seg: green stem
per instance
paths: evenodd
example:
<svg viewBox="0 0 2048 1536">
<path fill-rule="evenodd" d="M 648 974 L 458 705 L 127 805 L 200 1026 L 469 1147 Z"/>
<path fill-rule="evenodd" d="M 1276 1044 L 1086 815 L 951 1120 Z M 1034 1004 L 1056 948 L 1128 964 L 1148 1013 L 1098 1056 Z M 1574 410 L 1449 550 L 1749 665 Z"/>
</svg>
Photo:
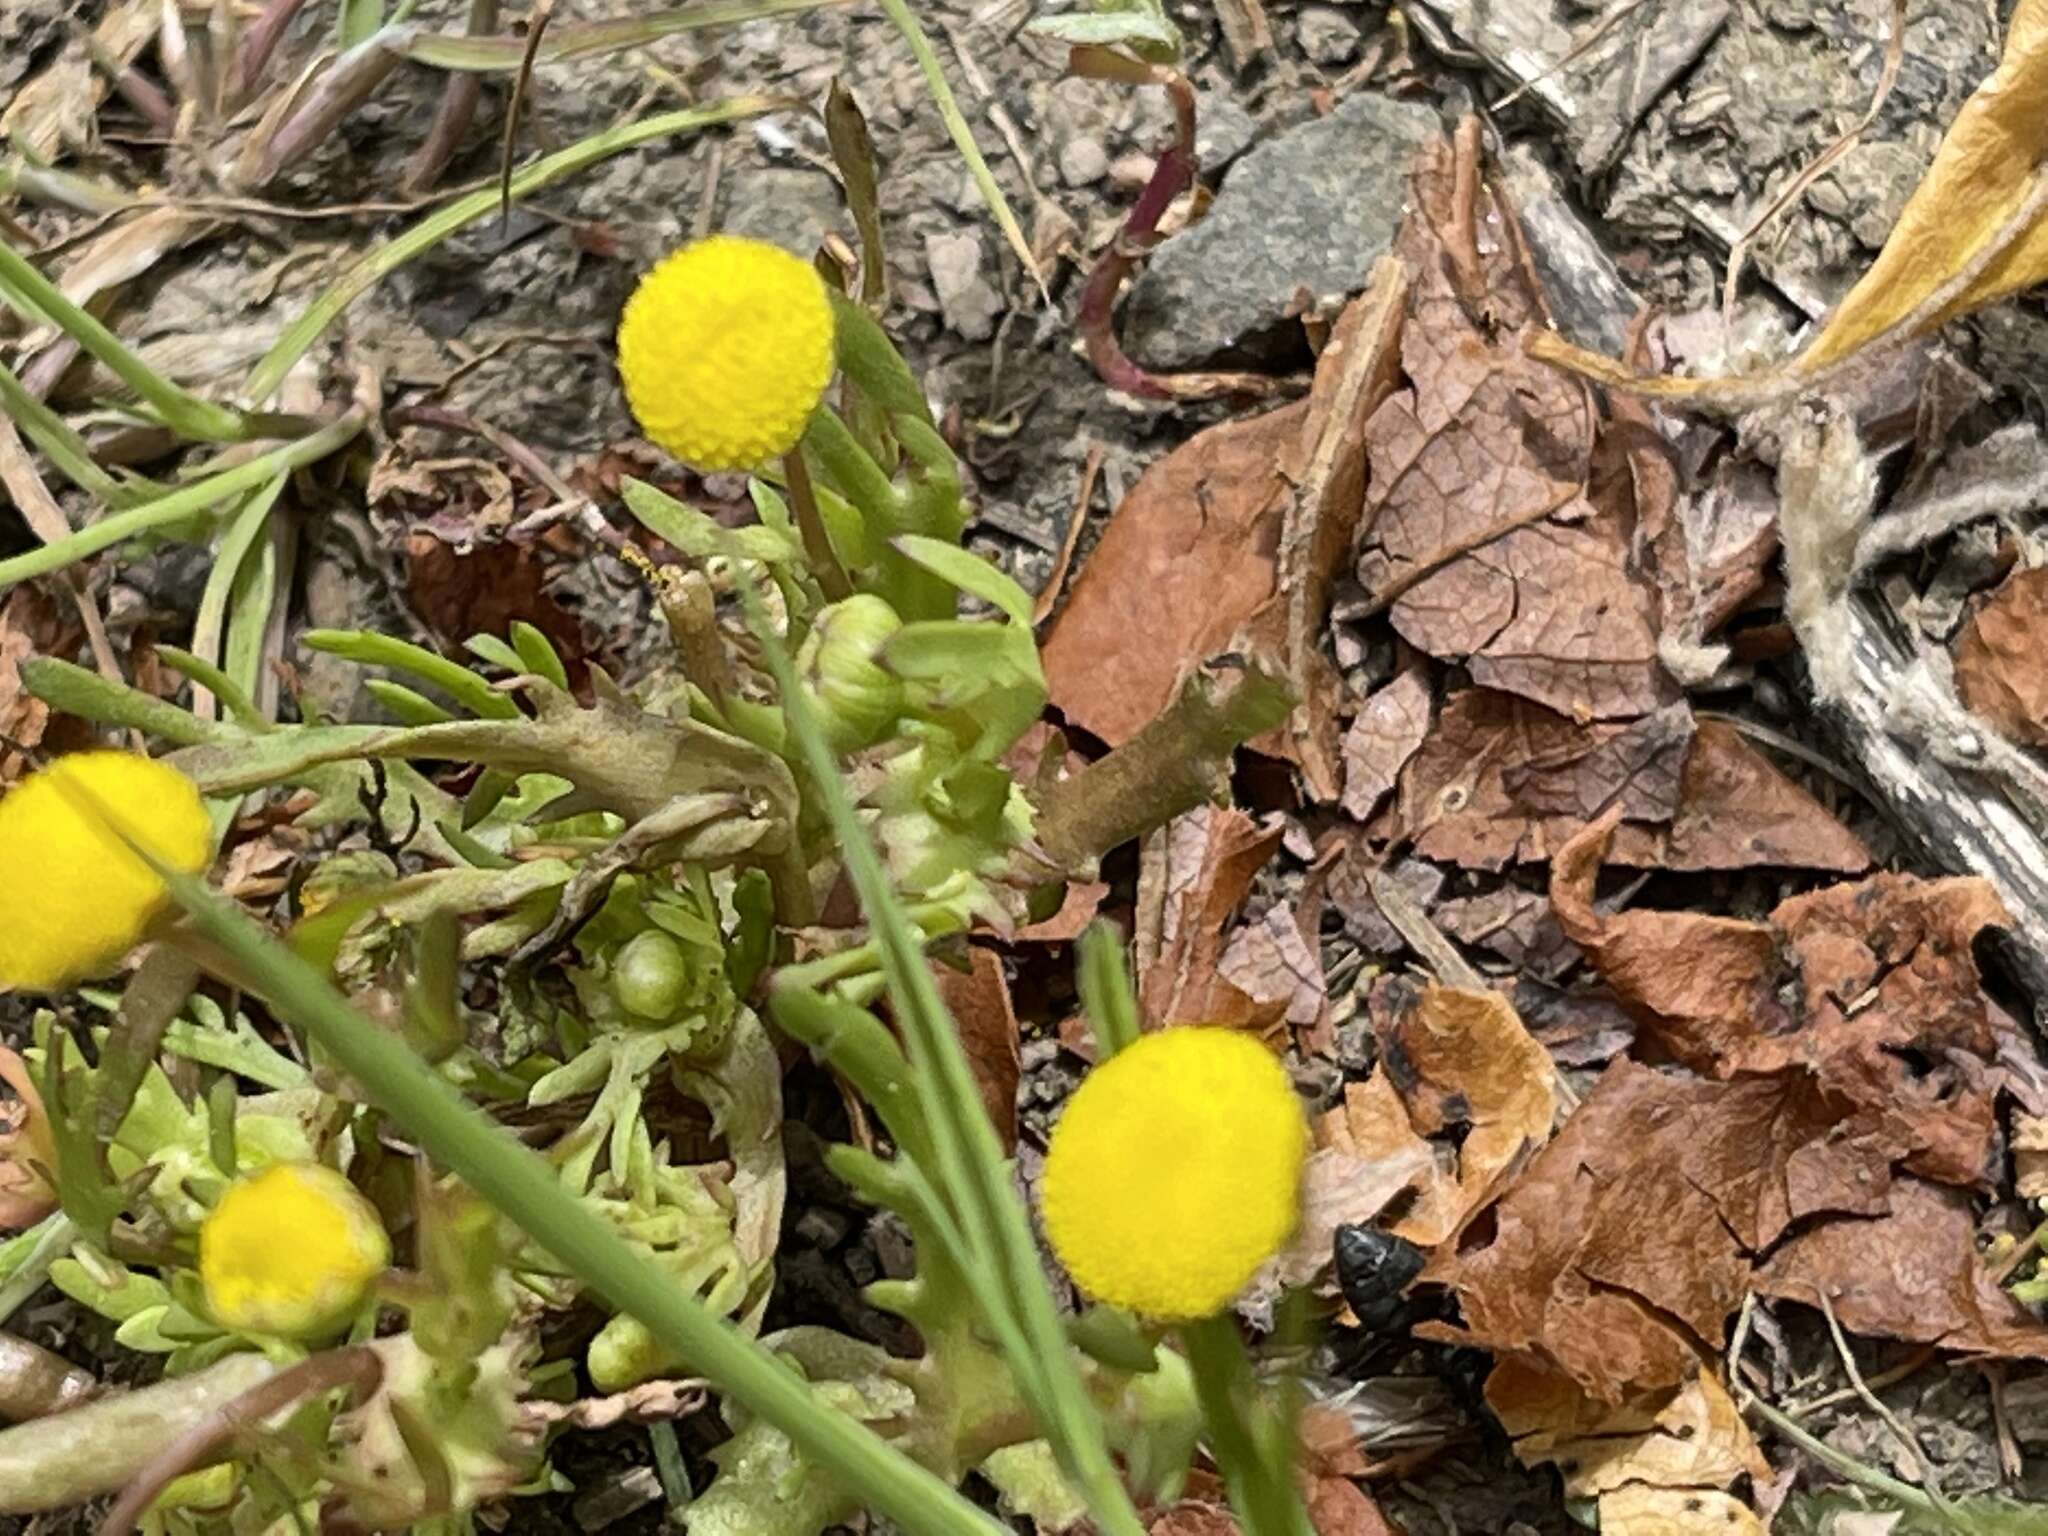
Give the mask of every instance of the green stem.
<svg viewBox="0 0 2048 1536">
<path fill-rule="evenodd" d="M 184 437 L 212 441 L 240 441 L 249 436 L 249 426 L 238 412 L 203 401 L 162 377 L 125 346 L 102 322 L 71 300 L 12 246 L 0 239 L 0 285 L 10 289 L 116 375 L 155 409 L 166 424 Z"/>
<path fill-rule="evenodd" d="M 367 416 L 359 407 L 315 432 L 206 479 L 105 518 L 60 541 L 0 562 L 0 589 L 66 567 L 101 550 L 151 530 L 189 518 L 285 472 L 319 461 L 360 434 Z"/>
<path fill-rule="evenodd" d="M 1180 1330 L 1208 1433 L 1226 1484 L 1230 1503 L 1246 1536 L 1315 1536 L 1286 1457 L 1272 1453 L 1273 1436 L 1254 1417 L 1265 1415 L 1247 1353 L 1231 1317 L 1219 1315 L 1186 1325 Z"/>
<path fill-rule="evenodd" d="M 753 1413 L 782 1430 L 803 1452 L 900 1525 L 928 1536 L 1008 1536 L 1003 1528 L 942 1480 L 887 1445 L 857 1420 L 821 1404 L 804 1381 L 767 1350 L 675 1285 L 670 1276 L 638 1254 L 607 1221 L 565 1189 L 551 1165 L 477 1110 L 401 1043 L 356 1013 L 313 969 L 196 879 L 159 870 L 201 931 L 232 956 L 268 997 L 355 1078 L 386 1114 L 424 1149 L 505 1214 L 569 1271 Z"/>
<path fill-rule="evenodd" d="M 108 473 L 93 458 L 90 445 L 43 401 L 32 394 L 12 370 L 0 363 L 0 407 L 47 456 L 53 465 L 77 486 L 113 508 L 132 507 L 162 489 L 143 479 L 127 484 Z"/>
</svg>

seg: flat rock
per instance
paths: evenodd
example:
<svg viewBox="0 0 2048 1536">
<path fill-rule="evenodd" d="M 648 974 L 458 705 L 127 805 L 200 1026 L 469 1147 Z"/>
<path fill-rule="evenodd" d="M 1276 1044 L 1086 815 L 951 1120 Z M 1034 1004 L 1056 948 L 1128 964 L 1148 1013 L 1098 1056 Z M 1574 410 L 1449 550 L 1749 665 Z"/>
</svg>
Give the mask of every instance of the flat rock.
<svg viewBox="0 0 2048 1536">
<path fill-rule="evenodd" d="M 1416 148 L 1441 130 L 1436 113 L 1426 106 L 1361 91 L 1325 118 L 1294 128 L 1249 151 L 1229 171 L 1206 219 L 1162 245 L 1130 296 L 1124 332 L 1127 345 L 1146 365 L 1167 370 L 1201 366 L 1228 354 L 1252 358 L 1283 355 L 1299 349 L 1297 317 L 1305 307 L 1333 306 L 1363 288 L 1369 270 L 1388 247 L 1407 203 L 1409 174 Z"/>
</svg>

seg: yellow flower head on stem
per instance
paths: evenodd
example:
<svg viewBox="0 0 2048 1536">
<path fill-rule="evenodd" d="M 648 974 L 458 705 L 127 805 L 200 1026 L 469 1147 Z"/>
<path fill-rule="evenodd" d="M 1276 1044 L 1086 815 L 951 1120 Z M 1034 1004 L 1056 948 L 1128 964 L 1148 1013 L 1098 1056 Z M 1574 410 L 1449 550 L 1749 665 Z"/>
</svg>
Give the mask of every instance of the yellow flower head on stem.
<svg viewBox="0 0 2048 1536">
<path fill-rule="evenodd" d="M 333 1332 L 358 1308 L 368 1287 L 390 1262 L 389 1241 L 375 1209 L 341 1173 L 318 1163 L 276 1163 L 233 1184 L 205 1219 L 199 1235 L 199 1270 L 207 1302 L 216 1320 L 237 1332 L 303 1339 Z"/>
<path fill-rule="evenodd" d="M 112 751 L 92 751 L 66 756 L 24 779 L 0 799 L 0 987 L 53 992 L 111 969 L 140 938 L 169 900 L 163 881 L 123 840 L 123 834 L 162 863 L 189 874 L 203 870 L 211 855 L 213 833 L 196 786 L 168 765 L 137 755 Z"/>
<path fill-rule="evenodd" d="M 1098 1299 L 1162 1321 L 1190 1321 L 1220 1312 L 1293 1233 L 1309 1136 L 1303 1111 L 1283 1066 L 1258 1040 L 1228 1029 L 1183 1026 L 1145 1036 L 1093 1070 L 1070 1099 L 1051 1137 L 1040 1190 L 1045 1229 L 1055 1252 L 1083 1290 Z"/>
<path fill-rule="evenodd" d="M 822 397 L 834 367 L 834 317 L 824 282 L 808 263 L 774 246 L 738 237 L 712 236 L 675 250 L 644 276 L 625 307 L 617 335 L 619 369 L 630 408 L 649 438 L 682 461 L 705 471 L 747 471 L 794 448 Z"/>
</svg>

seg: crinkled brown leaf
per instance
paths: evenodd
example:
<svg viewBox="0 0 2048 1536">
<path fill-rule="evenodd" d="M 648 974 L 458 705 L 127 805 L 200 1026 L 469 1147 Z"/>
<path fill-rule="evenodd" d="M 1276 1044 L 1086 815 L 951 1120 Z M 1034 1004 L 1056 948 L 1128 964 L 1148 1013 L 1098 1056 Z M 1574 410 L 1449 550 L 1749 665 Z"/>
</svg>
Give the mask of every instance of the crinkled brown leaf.
<svg viewBox="0 0 2048 1536">
<path fill-rule="evenodd" d="M 1611 815 L 1572 840 L 1553 861 L 1552 902 L 1561 925 L 1643 1026 L 1653 1044 L 1697 1070 L 1723 1077 L 1803 1068 L 1858 1104 L 1911 1121 L 1915 1143 L 1910 1166 L 1928 1176 L 1966 1185 L 1986 1178 L 1994 1128 L 1992 1066 L 1998 1054 L 1998 1011 L 1983 991 L 1971 944 L 1983 929 L 2004 925 L 2007 916 L 1987 882 L 1966 878 L 1931 880 L 1889 873 L 1789 899 L 1761 923 L 1683 912 L 1600 912 L 1593 904 L 1594 883 L 1613 822 Z"/>
<path fill-rule="evenodd" d="M 1299 917 L 1287 905 L 1275 904 L 1259 920 L 1241 927 L 1231 936 L 1218 962 L 1218 973 L 1261 1007 L 1278 1007 L 1287 1023 L 1296 1027 L 1312 1026 L 1322 1014 L 1327 1002 L 1320 954 L 1304 935 Z"/>
<path fill-rule="evenodd" d="M 2005 1293 L 1979 1258 L 1969 1197 L 1963 1191 L 1903 1177 L 1892 1186 L 1888 1213 L 1874 1220 L 1825 1224 L 1791 1238 L 1756 1274 L 1759 1292 L 1814 1306 L 1821 1287 L 1842 1326 L 1850 1332 L 1939 1345 L 1946 1349 L 2011 1358 L 2048 1359 L 2048 1328 Z"/>
<path fill-rule="evenodd" d="M 1444 1177 L 1431 1144 L 1413 1131 L 1384 1073 L 1367 1082 L 1346 1084 L 1343 1104 L 1320 1117 L 1314 1130 L 1316 1144 L 1304 1170 L 1302 1216 L 1289 1247 L 1276 1258 L 1257 1290 L 1260 1300 L 1277 1300 L 1280 1289 L 1307 1286 L 1326 1276 L 1332 1263 L 1332 1246 L 1337 1227 L 1371 1221 L 1398 1195 L 1409 1188 L 1431 1186 Z"/>
<path fill-rule="evenodd" d="M 1966 705 L 2014 741 L 2048 746 L 2048 598 L 2048 567 L 2015 571 L 1974 614 L 1955 644 L 1955 680 Z"/>
<path fill-rule="evenodd" d="M 1433 1247 L 1446 1241 L 1483 1207 L 1528 1151 L 1548 1139 L 1556 1108 L 1555 1074 L 1549 1055 L 1527 1033 L 1509 1001 L 1496 992 L 1431 985 L 1408 997 L 1380 1037 L 1381 1060 L 1374 1079 L 1385 1078 L 1396 1090 L 1395 1106 L 1412 1135 L 1428 1138 L 1452 1135 L 1457 1143 L 1454 1153 L 1447 1144 L 1437 1159 L 1436 1177 L 1421 1188 L 1415 1206 L 1392 1230 L 1422 1247 Z M 1398 1140 L 1398 1129 L 1374 1134 Z"/>
<path fill-rule="evenodd" d="M 988 1113 L 1006 1148 L 1014 1147 L 1017 1124 L 1016 1102 L 1021 1072 L 1020 1031 L 1002 961 L 994 951 L 977 945 L 969 948 L 970 968 L 966 973 L 938 963 L 932 969 L 942 997 L 957 1026 L 960 1039 Z"/>
<path fill-rule="evenodd" d="M 16 587 L 0 604 L 0 785 L 22 776 L 29 765 L 22 752 L 32 751 L 41 743 L 49 721 L 49 707 L 20 686 L 19 663 L 34 656 L 53 653 L 49 648 L 58 627 L 51 606 L 31 586 Z"/>
<path fill-rule="evenodd" d="M 1176 1023 L 1202 1023 L 1242 1028 L 1264 1028 L 1278 1023 L 1285 1013 L 1284 1003 L 1258 1002 L 1220 972 L 1219 963 L 1227 945 L 1226 925 L 1244 901 L 1254 879 L 1281 843 L 1282 828 L 1262 826 L 1236 809 L 1204 807 L 1175 819 L 1164 831 L 1166 854 L 1159 880 L 1140 891 L 1139 953 L 1150 957 L 1140 972 L 1138 991 L 1145 1028 L 1157 1028 Z"/>
<path fill-rule="evenodd" d="M 572 686 L 580 686 L 586 670 L 586 649 L 581 623 L 545 589 L 543 565 L 530 546 L 507 543 L 480 543 L 465 553 L 429 534 L 416 532 L 407 539 L 407 597 L 412 608 L 452 653 L 475 634 L 504 637 L 515 619 L 530 623 L 547 638 L 565 664 Z"/>
<path fill-rule="evenodd" d="M 1658 665 L 1647 589 L 1630 575 L 1627 530 L 1618 510 L 1596 508 L 1584 495 L 1598 423 L 1590 392 L 1569 376 L 1525 357 L 1510 333 L 1539 315 L 1539 307 L 1512 258 L 1503 213 L 1483 189 L 1478 212 L 1485 303 L 1498 322 L 1498 331 L 1475 324 L 1453 282 L 1457 213 L 1450 148 L 1426 148 L 1416 179 L 1417 206 L 1395 247 L 1416 275 L 1411 313 L 1400 343 L 1407 384 L 1382 404 L 1367 427 L 1369 481 L 1358 577 L 1370 594 L 1415 581 L 1390 608 L 1393 626 L 1408 641 L 1440 659 L 1465 662 L 1477 682 L 1530 698 L 1572 717 L 1609 719 L 1639 716 L 1676 696 Z"/>
<path fill-rule="evenodd" d="M 1430 730 L 1432 714 L 1431 686 L 1422 667 L 1410 667 L 1372 694 L 1361 704 L 1343 741 L 1344 778 L 1342 809 L 1359 822 L 1368 820 L 1395 785 L 1404 766 L 1414 756 Z"/>
<path fill-rule="evenodd" d="M 2011 1139 L 2015 1169 L 2014 1189 L 2019 1198 L 2036 1200 L 2048 1197 L 2048 1118 L 2017 1110 L 2013 1116 Z"/>
<path fill-rule="evenodd" d="M 1693 721 L 1681 705 L 1628 722 L 1583 724 L 1498 690 L 1468 688 L 1447 699 L 1432 730 L 1403 773 L 1396 805 L 1398 824 L 1421 855 L 1486 870 L 1546 859 L 1590 821 L 1616 806 L 1624 817 L 1610 857 L 1631 866 L 1689 870 L 1777 866 L 1852 872 L 1869 867 L 1869 852 L 1839 821 L 1723 723 Z"/>
<path fill-rule="evenodd" d="M 1535 1357 L 1559 1370 L 1600 1402 L 1620 1403 L 1633 1393 L 1682 1385 L 1722 1347 L 1725 1325 L 1750 1283 L 1752 1259 L 1778 1241 L 1794 1222 L 1828 1213 L 1875 1214 L 1883 1210 L 1893 1160 L 1911 1145 L 1906 1127 L 1831 1093 L 1803 1073 L 1746 1078 L 1724 1083 L 1667 1075 L 1623 1058 L 1610 1066 L 1575 1113 L 1492 1208 L 1489 1234 L 1438 1249 L 1424 1278 L 1448 1284 L 1458 1296 L 1466 1327 L 1424 1323 L 1417 1333 Z"/>
<path fill-rule="evenodd" d="M 1569 1497 L 1593 1497 L 1632 1484 L 1678 1489 L 1726 1488 L 1742 1476 L 1767 1477 L 1770 1470 L 1737 1408 L 1711 1369 L 1701 1368 L 1676 1392 L 1657 1393 L 1616 1406 L 1591 1401 L 1570 1379 L 1526 1359 L 1500 1360 L 1485 1382 L 1486 1399 L 1525 1465 L 1554 1464 L 1560 1468 Z"/>
</svg>

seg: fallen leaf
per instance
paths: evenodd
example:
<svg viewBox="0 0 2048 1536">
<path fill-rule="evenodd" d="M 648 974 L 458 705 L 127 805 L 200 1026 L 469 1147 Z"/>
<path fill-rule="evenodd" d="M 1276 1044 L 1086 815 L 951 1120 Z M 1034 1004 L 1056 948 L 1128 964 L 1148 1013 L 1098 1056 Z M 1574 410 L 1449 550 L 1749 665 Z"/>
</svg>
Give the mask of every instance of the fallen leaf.
<svg viewBox="0 0 2048 1536">
<path fill-rule="evenodd" d="M 1363 503 L 1363 466 L 1358 449 L 1368 417 L 1392 385 L 1392 331 L 1402 323 L 1403 275 L 1390 263 L 1340 320 L 1319 362 L 1308 400 L 1206 429 L 1146 470 L 1117 508 L 1048 633 L 1041 653 L 1051 701 L 1072 722 L 1116 747 L 1165 708 L 1193 670 L 1218 653 L 1249 649 L 1271 661 L 1302 698 L 1295 719 L 1259 745 L 1300 765 L 1312 796 L 1333 801 L 1339 793 L 1335 731 L 1342 684 L 1318 646 L 1333 578 L 1348 560 Z"/>
<path fill-rule="evenodd" d="M 1892 1185 L 1887 1213 L 1868 1221 L 1826 1223 L 1792 1237 L 1755 1275 L 1758 1292 L 1817 1307 L 1816 1289 L 1823 1291 L 1843 1328 L 1853 1333 L 1892 1338 L 1975 1354 L 2048 1360 L 2048 1328 L 2011 1297 L 1978 1259 L 1976 1226 L 1967 1193 L 1914 1178 L 1901 1178 Z"/>
<path fill-rule="evenodd" d="M 1231 936 L 1218 962 L 1218 973 L 1261 1007 L 1277 1007 L 1288 1024 L 1301 1029 L 1313 1025 L 1328 1004 L 1320 956 L 1304 935 L 1300 917 L 1285 904 L 1275 904 L 1259 920 L 1241 927 Z"/>
<path fill-rule="evenodd" d="M 1183 1500 L 1153 1515 L 1147 1525 L 1148 1536 L 1239 1536 L 1239 1528 L 1227 1505 L 1194 1500 Z"/>
<path fill-rule="evenodd" d="M 19 663 L 39 655 L 57 654 L 54 648 L 61 626 L 52 607 L 32 586 L 17 586 L 0 605 L 0 785 L 21 777 L 30 764 L 25 754 L 40 746 L 50 719 L 48 706 L 21 687 Z"/>
<path fill-rule="evenodd" d="M 1355 715 L 1342 745 L 1345 774 L 1341 805 L 1346 814 L 1361 822 L 1369 820 L 1395 785 L 1402 770 L 1422 744 L 1431 727 L 1431 686 L 1423 668 L 1409 667 L 1366 699 Z"/>
<path fill-rule="evenodd" d="M 2000 1014 L 1983 991 L 1971 944 L 1983 929 L 2005 925 L 2008 917 L 1988 883 L 1972 878 L 1929 880 L 1889 873 L 1789 899 L 1761 923 L 1686 912 L 1600 912 L 1592 903 L 1598 868 L 1615 823 L 1611 815 L 1580 833 L 1553 861 L 1551 900 L 1562 928 L 1644 1026 L 1645 1038 L 1693 1069 L 1722 1077 L 1800 1068 L 1866 1108 L 1900 1116 L 1913 1125 L 1912 1169 L 1947 1182 L 1973 1184 L 1986 1179 L 1995 1127 L 1993 1105 Z"/>
<path fill-rule="evenodd" d="M 1446 1242 L 1487 1202 L 1528 1151 L 1548 1139 L 1556 1109 L 1555 1073 L 1549 1055 L 1529 1036 L 1509 1001 L 1498 993 L 1431 985 L 1408 995 L 1380 1037 L 1380 1058 L 1373 1081 L 1383 1078 L 1395 1089 L 1394 1103 L 1412 1136 L 1453 1138 L 1436 1161 L 1437 1176 L 1422 1187 L 1412 1210 L 1391 1230 L 1424 1249 Z M 1398 1128 L 1367 1131 L 1362 1140 L 1398 1143 Z M 1370 1103 L 1388 1106 L 1385 1096 Z"/>
<path fill-rule="evenodd" d="M 1316 1146 L 1304 1168 L 1301 1218 L 1287 1249 L 1274 1258 L 1250 1288 L 1257 1300 L 1277 1300 L 1281 1291 L 1317 1284 L 1327 1278 L 1333 1262 L 1333 1244 L 1337 1228 L 1372 1221 L 1403 1191 L 1438 1178 L 1436 1154 L 1427 1141 L 1406 1129 L 1396 1100 L 1391 1114 L 1381 1104 L 1393 1095 L 1382 1077 L 1373 1085 L 1346 1084 L 1345 1104 L 1323 1116 L 1316 1127 Z"/>
<path fill-rule="evenodd" d="M 456 653 L 469 638 L 482 633 L 504 639 L 515 619 L 530 623 L 548 639 L 565 665 L 572 687 L 581 687 L 588 663 L 581 623 L 545 589 L 541 564 L 531 547 L 509 543 L 480 543 L 465 553 L 427 533 L 415 532 L 407 538 L 407 598 L 411 608 L 451 653 Z"/>
<path fill-rule="evenodd" d="M 1421 855 L 1484 870 L 1545 860 L 1589 822 L 1614 807 L 1624 816 L 1609 857 L 1634 867 L 1694 870 L 1773 866 L 1853 872 L 1869 867 L 1869 851 L 1823 807 L 1721 722 L 1694 722 L 1680 705 L 1625 723 L 1579 723 L 1544 707 L 1491 689 L 1467 689 L 1447 699 L 1432 730 L 1401 776 L 1396 808 L 1399 827 Z"/>
<path fill-rule="evenodd" d="M 1373 1499 L 1348 1477 L 1322 1476 L 1311 1480 L 1306 1491 L 1306 1501 L 1311 1525 L 1318 1536 L 1399 1536 L 1397 1529 L 1386 1519 Z"/>
<path fill-rule="evenodd" d="M 1473 896 L 1453 897 L 1439 901 L 1431 911 L 1432 919 L 1451 939 L 1493 953 L 1523 978 L 1556 979 L 1580 963 L 1579 950 L 1566 939 L 1552 912 L 1546 895 L 1506 883 Z"/>
<path fill-rule="evenodd" d="M 14 1099 L 0 1108 L 0 1230 L 17 1231 L 33 1226 L 58 1207 L 58 1199 L 48 1177 L 57 1167 L 56 1145 L 47 1114 L 33 1077 L 23 1059 L 13 1050 L 0 1045 L 0 1080 L 13 1092 Z"/>
<path fill-rule="evenodd" d="M 1668 1075 L 1623 1058 L 1608 1066 L 1578 1109 L 1493 1206 L 1483 1232 L 1437 1249 L 1423 1278 L 1453 1288 L 1465 1325 L 1421 1324 L 1417 1335 L 1532 1356 L 1566 1375 L 1591 1397 L 1615 1405 L 1642 1391 L 1680 1386 L 1722 1347 L 1726 1323 L 1749 1287 L 1753 1259 L 1779 1241 L 1794 1223 L 1834 1212 L 1871 1216 L 1883 1212 L 1892 1162 L 1913 1144 L 1900 1120 L 1865 1110 L 1799 1072 L 1718 1082 Z"/>
<path fill-rule="evenodd" d="M 1799 373 L 1811 375 L 1911 321 L 1915 333 L 1934 329 L 1955 316 L 2048 280 L 2048 221 L 2038 215 L 2012 239 L 2011 224 L 2041 192 L 2048 153 L 2048 0 L 2020 0 L 2009 21 L 2001 64 L 1965 103 L 1950 124 L 1929 169 L 1906 205 L 1878 257 L 1794 364 Z M 2010 242 L 1994 255 L 2002 232 Z"/>
<path fill-rule="evenodd" d="M 1401 335 L 1401 358 L 1407 381 L 1375 411 L 1366 433 L 1369 479 L 1357 579 L 1375 595 L 1412 582 L 1391 604 L 1390 621 L 1405 640 L 1441 660 L 1463 662 L 1478 683 L 1532 699 L 1573 718 L 1624 718 L 1643 714 L 1676 697 L 1658 664 L 1647 590 L 1630 572 L 1627 527 L 1615 508 L 1597 508 L 1584 495 L 1598 423 L 1591 396 L 1576 380 L 1528 358 L 1507 334 L 1541 314 L 1540 299 L 1526 287 L 1504 222 L 1512 216 L 1480 192 L 1484 299 L 1497 325 L 1485 328 L 1468 314 L 1449 260 L 1458 205 L 1449 145 L 1426 147 L 1415 180 L 1416 210 L 1397 237 L 1396 250 L 1416 275 L 1410 318 Z"/>
<path fill-rule="evenodd" d="M 1766 1536 L 1767 1527 L 1747 1505 L 1728 1494 L 1707 1490 L 1667 1489 L 1630 1485 L 1600 1496 L 1598 1517 L 1601 1536 Z"/>
<path fill-rule="evenodd" d="M 1227 944 L 1226 927 L 1250 890 L 1253 881 L 1280 844 L 1282 828 L 1262 826 L 1237 809 L 1203 807 L 1173 820 L 1164 831 L 1166 854 L 1162 873 L 1153 889 L 1141 881 L 1139 953 L 1152 957 L 1141 967 L 1138 992 L 1144 1026 L 1150 1030 L 1181 1022 L 1264 1029 L 1280 1022 L 1285 1006 L 1258 1002 L 1220 972 L 1219 965 Z"/>
<path fill-rule="evenodd" d="M 1767 1477 L 1770 1469 L 1734 1403 L 1711 1369 L 1701 1368 L 1679 1389 L 1616 1405 L 1591 1401 L 1569 1378 L 1523 1359 L 1510 1358 L 1497 1362 L 1484 1387 L 1487 1401 L 1524 1465 L 1554 1464 L 1560 1468 L 1568 1497 L 1594 1497 L 1633 1483 L 1672 1489 L 1726 1488 L 1742 1476 Z"/>
<path fill-rule="evenodd" d="M 969 947 L 970 968 L 966 973 L 936 962 L 932 968 L 941 995 L 956 1024 L 961 1042 L 992 1123 L 997 1129 L 1006 1150 L 1014 1148 L 1017 1126 L 1017 1095 L 1021 1075 L 1020 1032 L 1001 958 L 992 950 L 975 944 Z"/>
<path fill-rule="evenodd" d="M 1955 643 L 1955 683 L 1965 704 L 2012 740 L 2033 745 L 2048 745 L 2048 669 L 2041 662 L 2048 649 L 2048 567 L 2016 570 L 1973 615 Z"/>
</svg>

